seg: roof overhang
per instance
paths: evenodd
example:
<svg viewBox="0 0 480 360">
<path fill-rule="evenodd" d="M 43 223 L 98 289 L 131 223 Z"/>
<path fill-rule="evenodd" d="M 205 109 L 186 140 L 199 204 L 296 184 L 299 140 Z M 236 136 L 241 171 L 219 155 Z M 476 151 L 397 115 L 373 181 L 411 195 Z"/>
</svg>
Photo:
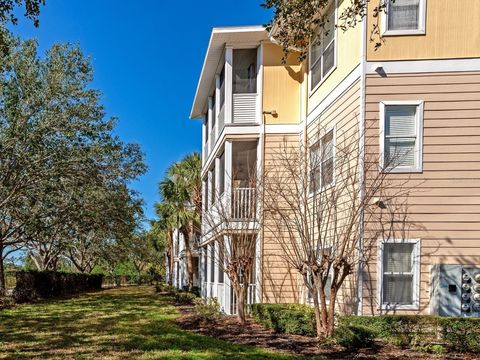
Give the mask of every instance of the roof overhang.
<svg viewBox="0 0 480 360">
<path fill-rule="evenodd" d="M 209 95 L 213 87 L 214 82 L 213 80 L 217 71 L 224 52 L 225 45 L 229 44 L 233 45 L 237 44 L 261 42 L 269 39 L 268 33 L 263 26 L 243 26 L 241 27 L 225 27 L 213 28 L 204 62 L 198 83 L 192 108 L 190 115 L 190 119 L 197 119 L 202 117 L 204 113 Z"/>
</svg>

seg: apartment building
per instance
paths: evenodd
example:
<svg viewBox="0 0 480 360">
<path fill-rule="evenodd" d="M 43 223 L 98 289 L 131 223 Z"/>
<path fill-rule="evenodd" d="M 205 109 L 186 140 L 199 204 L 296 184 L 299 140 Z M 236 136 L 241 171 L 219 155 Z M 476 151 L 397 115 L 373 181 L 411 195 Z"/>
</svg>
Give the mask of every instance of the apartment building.
<svg viewBox="0 0 480 360">
<path fill-rule="evenodd" d="M 364 155 L 379 158 L 379 172 L 395 150 L 402 158 L 388 174 L 389 180 L 413 188 L 406 200 L 409 214 L 406 228 L 400 238 L 380 237 L 371 257 L 348 282 L 350 303 L 340 306 L 341 311 L 359 314 L 396 313 L 480 316 L 480 280 L 480 22 L 476 16 L 480 11 L 480 3 L 473 0 L 397 0 L 388 4 L 387 12 L 376 16 L 371 2 L 365 20 L 344 32 L 339 27 L 341 14 L 349 2 L 337 0 L 324 10 L 329 21 L 312 42 L 308 58 L 302 63 L 293 52 L 284 64 L 281 46 L 275 45 L 275 33 L 267 33 L 262 26 L 213 28 L 190 117 L 202 121 L 204 212 L 213 211 L 215 202 L 225 193 L 235 221 L 248 221 L 256 190 L 248 180 L 251 172 L 263 177 L 264 164 L 274 157 L 281 142 L 304 143 L 309 151 L 331 148 L 341 138 L 358 137 Z M 248 302 L 308 302 L 308 296 L 297 274 L 285 264 L 275 233 L 262 228 L 251 233 L 256 238 L 255 265 L 248 292 Z M 233 313 L 235 301 L 228 277 L 217 266 L 215 247 L 218 243 L 205 223 L 200 242 L 199 278 L 204 297 L 217 297 L 225 313 Z M 335 152 L 328 157 L 331 166 L 317 169 L 333 173 L 319 175 L 320 181 L 335 183 Z M 369 224 L 365 224 L 364 231 L 369 231 Z"/>
</svg>

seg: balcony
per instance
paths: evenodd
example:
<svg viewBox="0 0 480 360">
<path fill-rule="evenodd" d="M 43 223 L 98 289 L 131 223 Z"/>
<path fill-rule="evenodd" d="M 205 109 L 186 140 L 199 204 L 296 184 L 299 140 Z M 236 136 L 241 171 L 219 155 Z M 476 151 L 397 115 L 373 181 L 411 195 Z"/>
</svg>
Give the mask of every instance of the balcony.
<svg viewBox="0 0 480 360">
<path fill-rule="evenodd" d="M 215 77 L 215 88 L 208 100 L 208 110 L 205 116 L 203 133 L 204 145 L 203 151 L 204 165 L 211 154 L 225 126 L 234 125 L 250 125 L 259 124 L 261 119 L 259 99 L 259 93 L 257 87 L 257 78 L 259 75 L 259 69 L 257 57 L 257 48 L 247 49 L 234 49 L 226 47 L 225 56 L 220 72 Z"/>
<path fill-rule="evenodd" d="M 214 164 L 207 173 L 203 180 L 204 206 L 203 226 L 202 233 L 205 234 L 223 223 L 227 223 L 231 226 L 235 226 L 234 222 L 251 222 L 256 219 L 257 203 L 256 175 L 257 173 L 257 152 L 258 140 L 249 140 L 226 141 L 223 153 L 215 159 Z"/>
</svg>

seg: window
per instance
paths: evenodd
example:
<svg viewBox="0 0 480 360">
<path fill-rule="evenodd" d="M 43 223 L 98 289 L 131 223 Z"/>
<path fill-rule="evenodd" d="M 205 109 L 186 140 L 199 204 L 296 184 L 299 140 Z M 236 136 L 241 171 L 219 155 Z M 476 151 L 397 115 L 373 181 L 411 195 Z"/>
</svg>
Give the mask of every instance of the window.
<svg viewBox="0 0 480 360">
<path fill-rule="evenodd" d="M 419 259 L 419 240 L 412 241 L 391 241 L 383 242 L 381 248 L 381 255 L 379 258 L 380 274 L 380 298 L 382 307 L 391 308 L 414 308 L 418 307 L 419 299 L 418 283 L 420 266 Z"/>
<path fill-rule="evenodd" d="M 425 12 L 426 0 L 388 0 L 385 21 L 384 32 L 386 35 L 390 34 L 394 35 L 409 34 L 420 34 L 425 33 Z"/>
<path fill-rule="evenodd" d="M 391 102 L 381 103 L 380 113 L 381 120 L 381 165 L 384 170 L 400 172 L 417 172 L 422 171 L 422 153 L 423 131 L 423 102 L 403 102 L 401 103 Z"/>
<path fill-rule="evenodd" d="M 324 135 L 321 140 L 322 152 L 321 157 L 322 155 L 321 162 L 321 176 L 322 186 L 325 187 L 333 183 L 334 177 L 334 134 L 333 129 Z"/>
<path fill-rule="evenodd" d="M 256 88 L 257 66 L 256 64 L 257 60 L 257 49 L 233 49 L 233 79 L 232 90 L 234 94 L 243 93 L 256 93 L 257 89 Z"/>
<path fill-rule="evenodd" d="M 310 176 L 309 183 L 310 194 L 312 194 L 332 184 L 334 180 L 334 133 L 333 129 L 324 134 L 321 139 L 312 145 L 309 149 Z"/>
<path fill-rule="evenodd" d="M 310 168 L 309 181 L 309 188 L 311 194 L 317 192 L 320 188 L 320 142 L 318 141 L 311 146 L 310 145 L 309 152 L 309 164 Z"/>
<path fill-rule="evenodd" d="M 335 66 L 335 39 L 336 35 L 335 26 L 335 5 L 327 13 L 326 22 L 318 35 L 312 39 L 310 50 L 310 84 L 311 82 L 310 90 L 313 91 L 316 87 L 332 70 Z"/>
</svg>

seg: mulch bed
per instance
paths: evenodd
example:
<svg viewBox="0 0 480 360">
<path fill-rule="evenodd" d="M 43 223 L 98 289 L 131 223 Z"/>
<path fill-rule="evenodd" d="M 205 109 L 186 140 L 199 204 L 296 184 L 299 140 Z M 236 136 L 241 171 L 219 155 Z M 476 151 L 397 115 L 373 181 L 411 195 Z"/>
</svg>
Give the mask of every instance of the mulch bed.
<svg viewBox="0 0 480 360">
<path fill-rule="evenodd" d="M 175 304 L 183 315 L 175 321 L 179 326 L 185 330 L 243 345 L 248 345 L 280 352 L 309 357 L 322 357 L 334 359 L 462 359 L 466 357 L 460 354 L 438 355 L 427 354 L 406 349 L 401 349 L 393 345 L 381 342 L 377 342 L 374 347 L 367 349 L 362 349 L 354 352 L 346 350 L 339 346 L 320 346 L 315 338 L 303 336 L 287 334 L 279 334 L 258 324 L 250 320 L 244 325 L 240 325 L 237 321 L 236 317 L 226 316 L 222 318 L 214 324 L 206 325 L 200 324 L 192 315 L 192 306 L 188 306 Z M 474 359 L 472 356 L 468 359 Z"/>
</svg>

